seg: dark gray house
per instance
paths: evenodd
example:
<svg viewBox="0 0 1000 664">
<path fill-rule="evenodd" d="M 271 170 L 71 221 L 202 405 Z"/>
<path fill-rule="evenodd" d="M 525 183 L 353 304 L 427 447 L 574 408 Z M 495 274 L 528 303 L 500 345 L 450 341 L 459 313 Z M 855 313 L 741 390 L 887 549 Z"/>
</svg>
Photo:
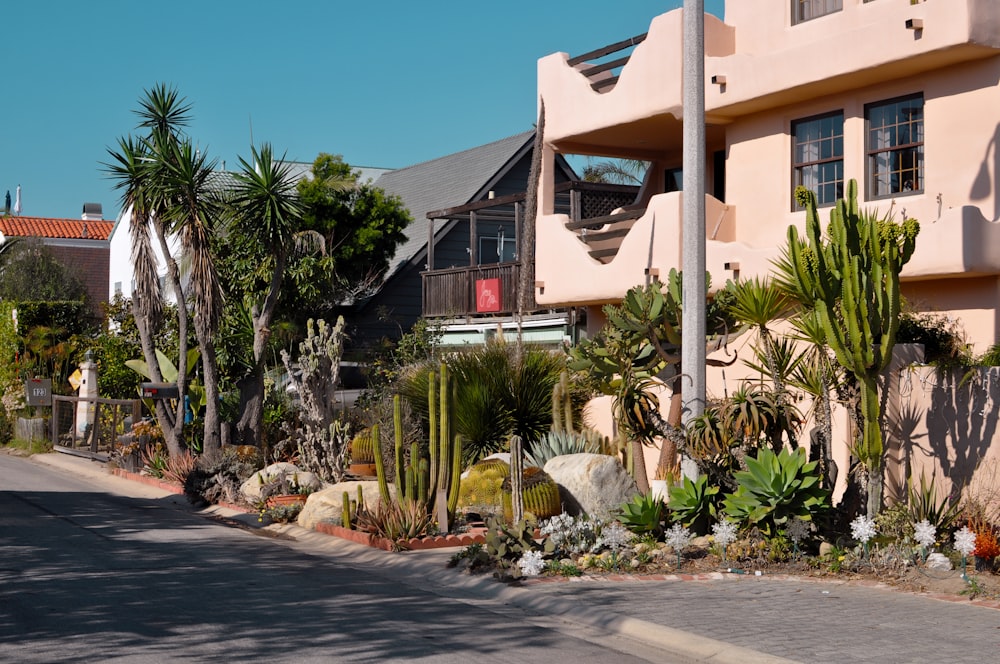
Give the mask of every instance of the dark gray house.
<svg viewBox="0 0 1000 664">
<path fill-rule="evenodd" d="M 463 292 L 474 292 L 475 282 L 504 275 L 507 279 L 517 268 L 517 224 L 511 204 L 469 224 L 468 215 L 456 214 L 453 218 L 429 219 L 428 212 L 458 209 L 482 201 L 522 196 L 527 189 L 535 133 L 530 131 L 478 147 L 382 174 L 373 184 L 401 198 L 414 219 L 406 231 L 407 239 L 397 250 L 379 290 L 353 307 L 347 318 L 354 347 L 371 345 L 384 337 L 397 338 L 422 316 L 433 318 L 446 333 L 446 344 L 479 343 L 502 323 L 511 326 L 510 303 L 502 303 L 488 312 L 478 311 L 471 295 L 446 308 L 426 304 L 434 299 L 426 290 L 435 288 L 429 278 L 441 276 Z M 569 318 L 567 313 L 546 314 L 548 328 L 555 324 L 557 339 L 562 339 Z M 577 177 L 562 157 L 557 158 L 557 182 L 569 182 Z M 535 320 L 531 330 L 543 326 Z"/>
</svg>

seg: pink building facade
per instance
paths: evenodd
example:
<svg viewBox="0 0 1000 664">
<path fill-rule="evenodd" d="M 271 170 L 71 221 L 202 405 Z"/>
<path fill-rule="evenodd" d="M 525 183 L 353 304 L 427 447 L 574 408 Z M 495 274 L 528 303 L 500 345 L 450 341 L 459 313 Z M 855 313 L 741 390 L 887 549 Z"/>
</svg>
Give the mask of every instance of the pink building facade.
<svg viewBox="0 0 1000 664">
<path fill-rule="evenodd" d="M 794 205 L 794 188 L 802 184 L 816 191 L 823 217 L 851 179 L 858 181 L 861 206 L 917 219 L 921 225 L 916 252 L 903 271 L 903 294 L 917 310 L 941 312 L 959 320 L 977 353 L 1000 340 L 1000 1 L 978 0 L 727 0 L 724 20 L 705 15 L 706 201 L 706 263 L 716 287 L 732 277 L 767 276 L 791 225 L 804 228 L 805 214 Z M 602 324 L 601 305 L 619 300 L 629 288 L 681 266 L 682 192 L 676 191 L 682 160 L 682 9 L 655 17 L 622 64 L 610 67 L 557 52 L 538 61 L 538 95 L 545 112 L 543 165 L 536 232 L 536 300 L 541 305 L 586 307 L 591 332 Z M 636 204 L 602 226 L 567 227 L 567 216 L 554 214 L 553 160 L 556 154 L 581 154 L 652 162 Z M 925 435 L 932 422 L 925 418 L 906 435 Z M 991 437 L 996 426 L 982 429 L 982 436 Z"/>
</svg>

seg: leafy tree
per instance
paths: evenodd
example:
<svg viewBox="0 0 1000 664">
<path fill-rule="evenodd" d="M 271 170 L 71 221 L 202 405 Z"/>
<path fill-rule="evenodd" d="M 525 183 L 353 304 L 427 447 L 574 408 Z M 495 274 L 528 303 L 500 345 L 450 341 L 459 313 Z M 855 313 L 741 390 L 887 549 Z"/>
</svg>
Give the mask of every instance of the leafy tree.
<svg viewBox="0 0 1000 664">
<path fill-rule="evenodd" d="M 64 264 L 54 257 L 50 249 L 36 239 L 23 239 L 10 244 L 9 248 L 5 246 L 0 263 L 0 299 L 17 301 L 87 301 L 87 293 L 84 284 Z"/>
<path fill-rule="evenodd" d="M 331 283 L 336 287 L 333 292 L 315 294 L 345 302 L 350 295 L 379 282 L 399 244 L 405 239 L 404 231 L 412 219 L 399 198 L 367 183 L 357 182 L 358 174 L 339 156 L 322 153 L 314 161 L 311 178 L 299 182 L 298 189 L 304 211 L 303 230 L 315 231 L 323 237 L 329 261 L 303 262 L 296 267 L 294 278 L 300 287 L 305 280 L 318 276 L 325 277 L 319 283 Z M 343 182 L 354 182 L 354 187 L 344 187 Z"/>
</svg>

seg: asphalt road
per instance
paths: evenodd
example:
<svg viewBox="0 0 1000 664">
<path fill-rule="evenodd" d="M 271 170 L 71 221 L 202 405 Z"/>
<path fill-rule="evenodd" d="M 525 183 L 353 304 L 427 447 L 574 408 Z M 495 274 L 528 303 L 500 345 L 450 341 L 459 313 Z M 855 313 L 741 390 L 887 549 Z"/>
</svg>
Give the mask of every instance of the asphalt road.
<svg viewBox="0 0 1000 664">
<path fill-rule="evenodd" d="M 378 568 L 378 558 L 361 556 L 356 564 L 346 557 L 310 553 L 292 541 L 266 537 L 198 515 L 177 498 L 130 490 L 123 496 L 101 483 L 0 453 L 0 662 L 385 662 L 402 661 L 467 662 L 625 663 L 646 661 L 683 662 L 651 646 L 488 599 L 441 596 L 417 573 L 410 578 Z"/>
</svg>

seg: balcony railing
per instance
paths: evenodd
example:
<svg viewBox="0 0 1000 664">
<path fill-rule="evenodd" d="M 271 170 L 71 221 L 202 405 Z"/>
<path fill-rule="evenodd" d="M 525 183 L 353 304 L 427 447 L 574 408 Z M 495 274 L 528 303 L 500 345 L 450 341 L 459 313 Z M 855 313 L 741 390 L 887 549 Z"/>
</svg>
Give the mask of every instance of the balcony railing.
<svg viewBox="0 0 1000 664">
<path fill-rule="evenodd" d="M 510 315 L 518 310 L 516 298 L 521 264 L 516 262 L 490 263 L 425 271 L 422 275 L 422 315 L 428 317 L 452 317 Z M 613 211 L 627 206 L 635 200 L 640 187 L 624 185 L 573 181 L 559 183 L 555 188 L 555 212 L 570 216 L 570 225 L 591 248 L 591 254 L 600 260 L 610 260 L 627 229 L 613 223 L 622 215 L 611 215 Z M 428 265 L 434 263 L 434 220 L 444 219 L 470 223 L 470 236 L 475 244 L 477 224 L 489 221 L 514 221 L 515 237 L 520 238 L 522 232 L 524 192 L 446 209 L 429 212 L 427 216 L 431 221 L 428 251 Z M 532 288 L 528 287 L 529 295 L 521 313 L 527 314 L 537 310 Z M 626 215 L 632 222 L 642 213 L 633 211 Z M 484 288 L 490 292 L 485 301 L 480 300 Z M 599 232 L 596 228 L 609 223 L 609 228 Z M 477 261 L 477 255 L 470 250 L 470 260 Z"/>
<path fill-rule="evenodd" d="M 437 270 L 423 273 L 423 315 L 430 317 L 460 317 L 479 314 L 506 315 L 513 314 L 517 309 L 517 286 L 521 263 L 494 264 Z M 524 313 L 533 312 L 536 308 L 532 289 L 525 304 Z"/>
</svg>

